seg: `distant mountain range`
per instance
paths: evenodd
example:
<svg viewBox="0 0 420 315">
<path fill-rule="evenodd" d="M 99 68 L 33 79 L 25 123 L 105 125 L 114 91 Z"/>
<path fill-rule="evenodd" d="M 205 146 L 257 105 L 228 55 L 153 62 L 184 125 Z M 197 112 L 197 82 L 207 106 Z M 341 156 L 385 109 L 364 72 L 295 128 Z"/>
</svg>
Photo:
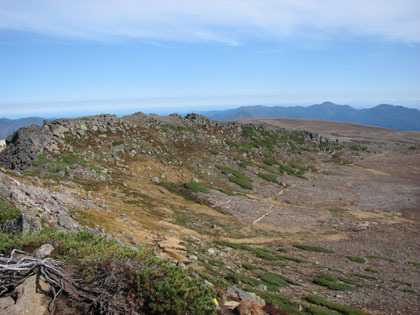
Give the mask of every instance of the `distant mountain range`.
<svg viewBox="0 0 420 315">
<path fill-rule="evenodd" d="M 245 106 L 233 109 L 218 111 L 210 111 L 202 112 L 201 114 L 215 120 L 227 121 L 231 121 L 250 118 L 294 118 L 324 120 L 346 122 L 362 124 L 407 131 L 420 131 L 420 111 L 416 109 L 412 109 L 401 106 L 397 106 L 384 104 L 368 109 L 355 109 L 347 105 L 339 105 L 329 102 L 306 107 L 300 106 L 287 107 L 283 106 L 276 106 L 272 107 L 257 105 L 259 106 Z"/>
<path fill-rule="evenodd" d="M 5 118 L 0 118 L 0 140 L 4 139 L 9 135 L 20 128 L 29 126 L 33 124 L 39 125 L 42 126 L 45 119 L 44 118 L 36 117 L 26 117 L 28 118 L 15 119 L 17 120 L 12 120 Z"/>
</svg>

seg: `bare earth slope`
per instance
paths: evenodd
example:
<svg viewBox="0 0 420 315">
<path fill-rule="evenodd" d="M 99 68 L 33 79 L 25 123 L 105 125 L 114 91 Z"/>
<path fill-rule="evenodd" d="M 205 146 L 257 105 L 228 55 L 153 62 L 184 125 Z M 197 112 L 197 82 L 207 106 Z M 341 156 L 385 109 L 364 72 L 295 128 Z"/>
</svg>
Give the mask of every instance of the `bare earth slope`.
<svg viewBox="0 0 420 315">
<path fill-rule="evenodd" d="M 162 257 L 186 263 L 191 276 L 197 276 L 223 288 L 235 285 L 254 292 L 274 307 L 290 314 L 313 314 L 311 307 L 319 307 L 334 314 L 334 306 L 314 302 L 308 297 L 316 295 L 335 303 L 352 306 L 373 314 L 416 314 L 420 306 L 420 138 L 419 134 L 352 124 L 305 120 L 259 119 L 228 123 L 213 121 L 198 115 L 160 117 L 138 113 L 121 118 L 109 114 L 70 120 L 61 120 L 17 131 L 0 155 L 3 177 L 10 176 L 16 180 L 56 194 L 63 190 L 74 199 L 74 208 L 68 209 L 67 215 L 79 226 L 109 234 L 132 246 L 148 246 Z M 43 210 L 45 203 L 39 202 L 37 212 L 49 226 L 63 229 L 61 222 L 53 217 L 54 209 Z M 20 195 L 10 194 L 6 179 L 0 182 L 0 194 L 15 205 L 23 204 Z"/>
</svg>

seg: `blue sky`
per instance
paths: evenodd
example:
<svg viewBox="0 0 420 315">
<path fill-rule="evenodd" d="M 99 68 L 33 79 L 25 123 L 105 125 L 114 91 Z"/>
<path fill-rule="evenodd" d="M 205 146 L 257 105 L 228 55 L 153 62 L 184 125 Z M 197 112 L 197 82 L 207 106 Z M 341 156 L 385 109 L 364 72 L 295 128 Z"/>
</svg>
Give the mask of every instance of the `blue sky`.
<svg viewBox="0 0 420 315">
<path fill-rule="evenodd" d="M 123 114 L 139 111 L 160 113 L 185 112 L 229 108 L 245 105 L 308 105 L 328 101 L 360 107 L 369 107 L 382 103 L 401 105 L 420 109 L 420 2 L 416 0 L 361 1 L 321 0 L 245 0 L 179 1 L 101 0 L 0 0 L 0 117 L 16 118 L 29 116 L 56 117 L 68 117 L 105 112 Z"/>
</svg>

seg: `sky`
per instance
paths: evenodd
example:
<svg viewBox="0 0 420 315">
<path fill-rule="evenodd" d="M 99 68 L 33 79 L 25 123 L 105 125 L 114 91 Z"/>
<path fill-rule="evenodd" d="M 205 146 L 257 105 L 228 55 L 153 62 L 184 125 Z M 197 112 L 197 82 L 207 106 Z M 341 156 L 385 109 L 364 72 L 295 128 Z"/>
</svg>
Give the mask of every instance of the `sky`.
<svg viewBox="0 0 420 315">
<path fill-rule="evenodd" d="M 52 117 L 71 117 L 103 113 L 127 114 L 135 112 L 166 114 L 230 108 L 246 105 L 309 105 L 328 101 L 360 108 L 386 103 L 420 109 L 420 1 L 416 0 L 194 0 L 0 0 L 0 117 L 14 118 L 31 116 Z"/>
</svg>

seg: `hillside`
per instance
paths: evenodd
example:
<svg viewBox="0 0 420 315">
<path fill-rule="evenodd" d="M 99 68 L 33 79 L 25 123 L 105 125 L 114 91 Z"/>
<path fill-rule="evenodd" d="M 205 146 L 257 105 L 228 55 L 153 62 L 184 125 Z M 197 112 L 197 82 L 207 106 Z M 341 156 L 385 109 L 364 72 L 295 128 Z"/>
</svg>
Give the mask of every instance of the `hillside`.
<svg viewBox="0 0 420 315">
<path fill-rule="evenodd" d="M 164 116 L 136 114 L 126 116 L 102 115 L 48 122 L 43 127 L 35 126 L 20 129 L 8 138 L 6 148 L 0 154 L 0 197 L 43 227 L 64 232 L 58 236 L 49 230 L 28 238 L 14 238 L 6 233 L 2 235 L 0 250 L 4 253 L 19 245 L 21 249 L 30 250 L 48 241 L 55 245 L 54 259 L 68 255 L 70 267 L 64 269 L 75 279 L 83 279 L 93 288 L 96 279 L 123 277 L 110 283 L 129 283 L 121 292 L 134 286 L 137 291 L 120 297 L 121 305 L 115 301 L 116 313 L 141 312 L 161 314 L 171 313 L 155 306 L 164 301 L 185 301 L 189 289 L 194 287 L 192 301 L 175 307 L 194 307 L 190 314 L 202 309 L 211 314 L 216 308 L 208 299 L 216 296 L 224 314 L 232 314 L 228 306 L 249 298 L 263 305 L 265 314 L 365 314 L 394 313 L 415 314 L 419 308 L 420 184 L 420 144 L 418 134 L 343 123 L 260 119 L 231 122 L 216 121 L 197 114 Z M 168 265 L 139 253 L 147 248 L 157 255 L 174 263 Z M 73 300 L 66 294 L 60 296 L 57 306 L 58 313 Z M 138 276 L 149 287 L 141 287 L 124 268 L 136 270 Z M 182 279 L 177 300 L 168 290 Z M 109 297 L 119 291 L 116 287 L 104 287 Z M 154 277 L 167 280 L 161 287 L 157 281 Z M 104 295 L 97 307 L 106 305 Z M 161 292 L 148 295 L 156 286 Z M 150 274 L 155 268 L 164 271 Z M 80 232 L 93 234 L 78 236 Z"/>
<path fill-rule="evenodd" d="M 34 117 L 26 117 L 28 118 L 24 118 L 13 120 L 5 118 L 0 118 L 0 140 L 4 139 L 20 128 L 29 126 L 33 124 L 35 124 L 41 126 L 43 123 L 45 119 L 44 118 Z"/>
<path fill-rule="evenodd" d="M 420 111 L 416 109 L 412 109 L 401 106 L 388 105 L 384 104 L 368 109 L 355 109 L 347 105 L 337 105 L 330 102 L 305 107 L 299 106 L 284 107 L 280 106 L 269 107 L 265 106 L 244 106 L 239 108 L 220 111 L 211 111 L 202 113 L 210 118 L 223 121 L 233 121 L 242 119 L 257 118 L 293 118 L 347 122 L 408 131 L 420 131 Z"/>
</svg>

